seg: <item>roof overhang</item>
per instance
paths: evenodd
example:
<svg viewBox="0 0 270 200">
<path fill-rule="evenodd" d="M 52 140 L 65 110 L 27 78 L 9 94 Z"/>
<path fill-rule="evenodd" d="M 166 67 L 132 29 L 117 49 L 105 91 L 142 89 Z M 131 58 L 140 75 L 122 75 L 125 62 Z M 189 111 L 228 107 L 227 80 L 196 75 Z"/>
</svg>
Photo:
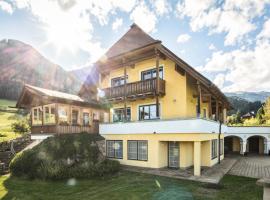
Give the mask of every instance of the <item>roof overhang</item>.
<svg viewBox="0 0 270 200">
<path fill-rule="evenodd" d="M 100 108 L 100 106 L 98 103 L 94 102 L 88 102 L 84 101 L 84 102 L 81 101 L 71 100 L 63 98 L 50 96 L 42 93 L 32 88 L 25 85 L 17 102 L 16 107 L 19 108 L 24 108 L 28 109 L 32 107 L 49 104 L 54 103 L 70 104 L 78 106 L 87 107 L 91 107 Z"/>
</svg>

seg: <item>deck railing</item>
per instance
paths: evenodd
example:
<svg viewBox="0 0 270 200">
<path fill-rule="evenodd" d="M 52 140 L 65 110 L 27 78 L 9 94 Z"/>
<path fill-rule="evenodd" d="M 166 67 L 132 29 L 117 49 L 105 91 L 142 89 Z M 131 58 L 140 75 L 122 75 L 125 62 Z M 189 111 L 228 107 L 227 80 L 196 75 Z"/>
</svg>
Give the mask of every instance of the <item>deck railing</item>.
<svg viewBox="0 0 270 200">
<path fill-rule="evenodd" d="M 76 133 L 80 133 L 84 132 L 89 133 L 98 134 L 99 130 L 98 122 L 92 122 L 94 123 L 90 126 L 74 125 L 43 125 L 33 126 L 31 128 L 31 133 L 34 134 L 46 133 L 51 134 L 57 134 Z"/>
<path fill-rule="evenodd" d="M 140 81 L 129 83 L 126 84 L 126 98 L 133 97 L 148 95 L 154 95 L 157 89 L 156 78 L 152 78 L 154 79 L 151 79 Z M 103 89 L 103 90 L 105 94 L 105 98 L 108 99 L 121 98 L 125 96 L 125 86 L 123 85 L 119 86 L 113 87 Z M 165 80 L 160 79 L 159 82 L 159 91 L 160 95 L 165 95 Z"/>
</svg>

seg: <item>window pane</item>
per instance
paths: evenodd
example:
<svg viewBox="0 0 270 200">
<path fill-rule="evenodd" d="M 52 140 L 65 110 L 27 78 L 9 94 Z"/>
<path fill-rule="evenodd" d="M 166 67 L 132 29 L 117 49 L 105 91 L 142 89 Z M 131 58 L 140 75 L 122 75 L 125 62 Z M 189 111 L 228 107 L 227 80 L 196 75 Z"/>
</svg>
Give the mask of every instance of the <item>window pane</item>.
<svg viewBox="0 0 270 200">
<path fill-rule="evenodd" d="M 123 156 L 123 146 L 122 141 L 115 141 L 114 146 L 115 154 L 115 158 L 122 158 Z"/>
<path fill-rule="evenodd" d="M 114 156 L 114 141 L 107 141 L 106 145 L 106 149 L 107 157 L 113 158 Z"/>
<path fill-rule="evenodd" d="M 137 158 L 137 141 L 128 141 L 128 159 L 131 160 L 136 160 Z"/>
<path fill-rule="evenodd" d="M 65 107 L 59 107 L 58 110 L 59 120 L 60 124 L 67 124 L 68 120 L 67 108 Z"/>
<path fill-rule="evenodd" d="M 84 126 L 88 126 L 89 124 L 89 113 L 83 113 L 83 124 Z"/>
<path fill-rule="evenodd" d="M 141 105 L 139 108 L 139 120 L 143 120 L 144 118 L 144 109 Z"/>
<path fill-rule="evenodd" d="M 78 116 L 79 112 L 76 110 L 72 110 L 72 125 L 77 125 L 78 123 Z"/>
<path fill-rule="evenodd" d="M 157 118 L 156 111 L 156 105 L 151 105 L 150 108 L 150 119 L 154 119 Z"/>
<path fill-rule="evenodd" d="M 146 154 L 148 154 L 147 145 L 147 141 L 138 141 L 138 160 L 147 160 L 148 155 Z"/>
</svg>

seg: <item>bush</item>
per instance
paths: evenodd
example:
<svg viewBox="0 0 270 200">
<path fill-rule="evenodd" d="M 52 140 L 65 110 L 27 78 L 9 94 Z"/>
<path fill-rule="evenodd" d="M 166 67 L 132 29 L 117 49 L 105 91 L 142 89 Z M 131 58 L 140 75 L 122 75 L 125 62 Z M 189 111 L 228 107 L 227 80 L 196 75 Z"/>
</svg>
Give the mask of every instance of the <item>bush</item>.
<svg viewBox="0 0 270 200">
<path fill-rule="evenodd" d="M 48 138 L 32 149 L 27 150 L 15 156 L 15 157 L 10 164 L 10 170 L 12 175 L 20 177 L 21 176 L 28 178 L 50 179 L 57 180 L 55 179 L 78 178 L 83 178 L 100 177 L 112 174 L 119 171 L 120 165 L 118 161 L 109 160 L 103 157 L 97 145 L 97 141 L 104 138 L 83 133 L 81 134 L 74 134 L 58 136 Z"/>
<path fill-rule="evenodd" d="M 29 132 L 30 128 L 28 122 L 25 120 L 19 120 L 11 124 L 12 130 L 16 133 L 23 134 Z"/>
</svg>

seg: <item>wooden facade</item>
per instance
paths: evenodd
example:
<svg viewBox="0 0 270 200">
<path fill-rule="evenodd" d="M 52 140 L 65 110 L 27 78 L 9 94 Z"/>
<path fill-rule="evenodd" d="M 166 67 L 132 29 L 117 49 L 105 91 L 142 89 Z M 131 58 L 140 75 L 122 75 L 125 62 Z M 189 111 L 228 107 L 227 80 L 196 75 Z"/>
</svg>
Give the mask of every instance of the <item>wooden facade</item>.
<svg viewBox="0 0 270 200">
<path fill-rule="evenodd" d="M 80 98 L 79 96 L 45 89 L 36 87 L 29 85 L 25 85 L 25 86 L 18 101 L 16 106 L 20 108 L 26 108 L 30 111 L 31 129 L 31 134 L 57 134 L 76 133 L 80 133 L 84 132 L 92 134 L 98 134 L 99 132 L 98 126 L 99 122 L 109 122 L 109 116 L 108 111 L 96 102 L 90 102 Z"/>
</svg>

